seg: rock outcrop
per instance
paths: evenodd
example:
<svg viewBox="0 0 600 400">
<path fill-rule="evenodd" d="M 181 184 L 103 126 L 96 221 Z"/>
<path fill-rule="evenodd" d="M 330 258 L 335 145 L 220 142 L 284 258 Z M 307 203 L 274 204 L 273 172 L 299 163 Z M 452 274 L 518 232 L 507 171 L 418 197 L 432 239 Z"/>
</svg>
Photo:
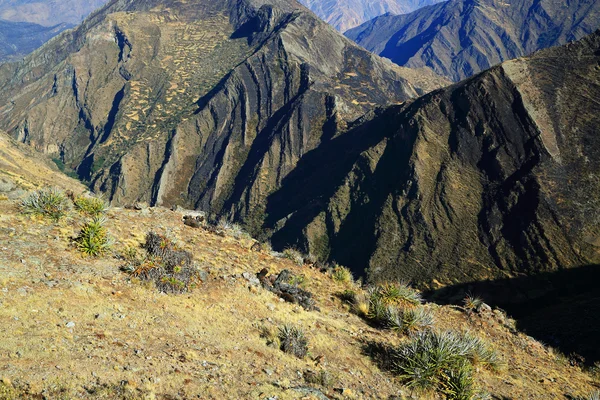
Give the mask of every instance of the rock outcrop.
<svg viewBox="0 0 600 400">
<path fill-rule="evenodd" d="M 383 15 L 347 32 L 347 36 L 374 53 L 390 59 L 399 65 L 410 67 L 428 66 L 438 73 L 455 81 L 461 80 L 506 60 L 528 55 L 538 50 L 562 44 L 579 39 L 593 32 L 600 27 L 600 3 L 596 1 L 578 0 L 574 1 L 536 0 L 452 0 L 423 8 L 407 15 Z"/>
</svg>

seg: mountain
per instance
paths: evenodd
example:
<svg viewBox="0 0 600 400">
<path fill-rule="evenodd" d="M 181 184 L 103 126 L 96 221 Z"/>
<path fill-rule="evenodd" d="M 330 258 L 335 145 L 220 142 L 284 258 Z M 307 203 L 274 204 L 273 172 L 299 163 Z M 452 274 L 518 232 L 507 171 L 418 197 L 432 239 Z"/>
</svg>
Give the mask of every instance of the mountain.
<svg viewBox="0 0 600 400">
<path fill-rule="evenodd" d="M 428 66 L 438 73 L 453 80 L 458 81 L 506 60 L 528 55 L 535 51 L 579 39 L 600 27 L 600 2 L 596 0 L 573 0 L 567 1 L 545 0 L 452 0 L 424 8 L 407 15 L 384 15 L 347 32 L 347 36 L 369 50 L 391 60 L 399 65 L 410 67 Z"/>
<path fill-rule="evenodd" d="M 64 33 L 19 63 L 0 65 L 0 129 L 75 169 L 94 189 L 105 193 L 114 204 L 127 205 L 137 201 L 202 209 L 261 227 L 267 196 L 279 188 L 283 180 L 306 153 L 337 138 L 348 126 L 375 106 L 402 102 L 449 83 L 429 70 L 406 69 L 366 52 L 295 2 L 283 1 L 268 6 L 257 0 L 207 1 L 113 1 L 74 30 Z"/>
<path fill-rule="evenodd" d="M 582 40 L 502 64 L 462 82 L 411 101 L 376 112 L 352 130 L 306 154 L 292 173 L 283 180 L 281 189 L 269 196 L 266 210 L 268 227 L 274 230 L 272 242 L 277 248 L 291 246 L 335 260 L 359 272 L 368 267 L 369 281 L 403 280 L 416 282 L 431 287 L 492 279 L 501 279 L 600 263 L 600 151 L 597 129 L 600 122 L 600 31 Z"/>
<path fill-rule="evenodd" d="M 301 3 L 305 5 L 321 18 L 332 25 L 338 30 L 342 32 L 359 25 L 374 18 L 387 13 L 396 14 L 406 14 L 425 6 L 437 3 L 443 0 L 301 0 Z"/>
<path fill-rule="evenodd" d="M 69 27 L 67 24 L 61 24 L 51 27 L 47 27 L 31 23 L 11 22 L 0 20 L 0 62 L 15 60 L 19 59 L 28 54 L 42 45 L 50 39 Z"/>
<path fill-rule="evenodd" d="M 33 23 L 49 27 L 64 23 L 74 25 L 78 24 L 93 11 L 99 8 L 105 4 L 108 0 L 0 0 L 0 20 L 15 22 L 26 22 Z"/>
</svg>

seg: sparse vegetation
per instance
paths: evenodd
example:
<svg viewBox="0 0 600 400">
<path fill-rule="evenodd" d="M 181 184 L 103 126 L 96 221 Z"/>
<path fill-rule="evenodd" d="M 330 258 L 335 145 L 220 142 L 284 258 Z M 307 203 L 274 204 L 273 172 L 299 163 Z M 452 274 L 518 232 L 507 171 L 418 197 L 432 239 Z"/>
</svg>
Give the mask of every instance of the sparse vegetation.
<svg viewBox="0 0 600 400">
<path fill-rule="evenodd" d="M 333 269 L 331 273 L 331 276 L 334 281 L 344 284 L 348 284 L 352 283 L 354 279 L 353 278 L 352 272 L 346 267 L 338 265 L 336 265 Z"/>
<path fill-rule="evenodd" d="M 47 217 L 57 222 L 68 214 L 71 208 L 71 204 L 64 192 L 56 188 L 45 188 L 32 193 L 21 202 L 20 207 L 23 213 L 28 214 L 39 215 Z"/>
<path fill-rule="evenodd" d="M 293 355 L 299 358 L 304 358 L 308 352 L 308 340 L 303 330 L 297 327 L 288 325 L 279 328 L 279 333 L 278 337 L 280 342 L 280 349 L 286 353 Z"/>
<path fill-rule="evenodd" d="M 95 257 L 103 254 L 110 249 L 113 243 L 112 239 L 109 235 L 108 231 L 105 226 L 107 220 L 103 217 L 96 217 L 85 223 L 81 230 L 79 235 L 76 240 L 77 246 L 81 252 L 89 256 Z"/>
<path fill-rule="evenodd" d="M 386 304 L 413 305 L 417 305 L 422 303 L 422 298 L 419 292 L 408 285 L 404 283 L 389 283 L 387 284 L 381 285 L 374 288 L 372 295 L 378 297 Z"/>
<path fill-rule="evenodd" d="M 75 208 L 81 213 L 85 215 L 93 217 L 98 216 L 105 213 L 108 209 L 108 203 L 101 197 L 94 196 L 90 195 L 82 195 L 75 197 L 74 202 Z"/>
</svg>

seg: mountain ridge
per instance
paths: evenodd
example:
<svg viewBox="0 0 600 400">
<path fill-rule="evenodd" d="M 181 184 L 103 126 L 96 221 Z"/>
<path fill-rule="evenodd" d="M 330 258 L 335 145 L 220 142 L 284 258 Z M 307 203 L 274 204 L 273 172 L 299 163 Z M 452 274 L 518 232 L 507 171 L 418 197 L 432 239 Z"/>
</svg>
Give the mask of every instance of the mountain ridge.
<svg viewBox="0 0 600 400">
<path fill-rule="evenodd" d="M 453 0 L 423 8 L 407 15 L 396 16 L 388 15 L 376 18 L 344 34 L 369 50 L 404 66 L 413 67 L 428 66 L 438 73 L 453 80 L 458 81 L 506 60 L 528 55 L 537 50 L 566 43 L 583 37 L 600 27 L 600 2 L 576 1 L 565 3 L 552 0 L 535 1 L 531 0 L 514 0 L 508 3 L 498 0 Z"/>
</svg>

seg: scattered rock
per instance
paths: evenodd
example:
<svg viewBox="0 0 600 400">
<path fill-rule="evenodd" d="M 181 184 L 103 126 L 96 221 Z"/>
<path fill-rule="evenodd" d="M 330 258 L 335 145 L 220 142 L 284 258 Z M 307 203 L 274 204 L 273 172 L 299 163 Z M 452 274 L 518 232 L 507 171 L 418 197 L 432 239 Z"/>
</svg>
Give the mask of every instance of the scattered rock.
<svg viewBox="0 0 600 400">
<path fill-rule="evenodd" d="M 144 202 L 138 202 L 134 204 L 133 208 L 136 210 L 140 211 L 148 209 L 149 206 L 148 203 Z"/>
<path fill-rule="evenodd" d="M 199 228 L 203 226 L 205 222 L 205 217 L 200 215 L 194 216 L 190 215 L 186 215 L 183 217 L 183 221 L 185 225 L 193 228 Z"/>
<path fill-rule="evenodd" d="M 276 294 L 284 301 L 291 303 L 300 305 L 307 310 L 320 310 L 316 307 L 311 293 L 298 287 L 296 284 L 290 284 L 294 279 L 294 275 L 288 270 L 283 270 L 278 276 L 267 276 L 268 270 L 264 269 L 256 275 L 258 279 L 264 288 Z"/>
<path fill-rule="evenodd" d="M 65 326 L 70 329 L 75 327 L 75 323 L 72 321 L 71 321 L 67 323 L 66 324 Z"/>
<path fill-rule="evenodd" d="M 256 286 L 260 286 L 261 283 L 257 276 L 255 276 L 247 272 L 243 272 L 245 273 L 242 273 L 242 277 L 248 281 L 251 285 Z"/>
</svg>

